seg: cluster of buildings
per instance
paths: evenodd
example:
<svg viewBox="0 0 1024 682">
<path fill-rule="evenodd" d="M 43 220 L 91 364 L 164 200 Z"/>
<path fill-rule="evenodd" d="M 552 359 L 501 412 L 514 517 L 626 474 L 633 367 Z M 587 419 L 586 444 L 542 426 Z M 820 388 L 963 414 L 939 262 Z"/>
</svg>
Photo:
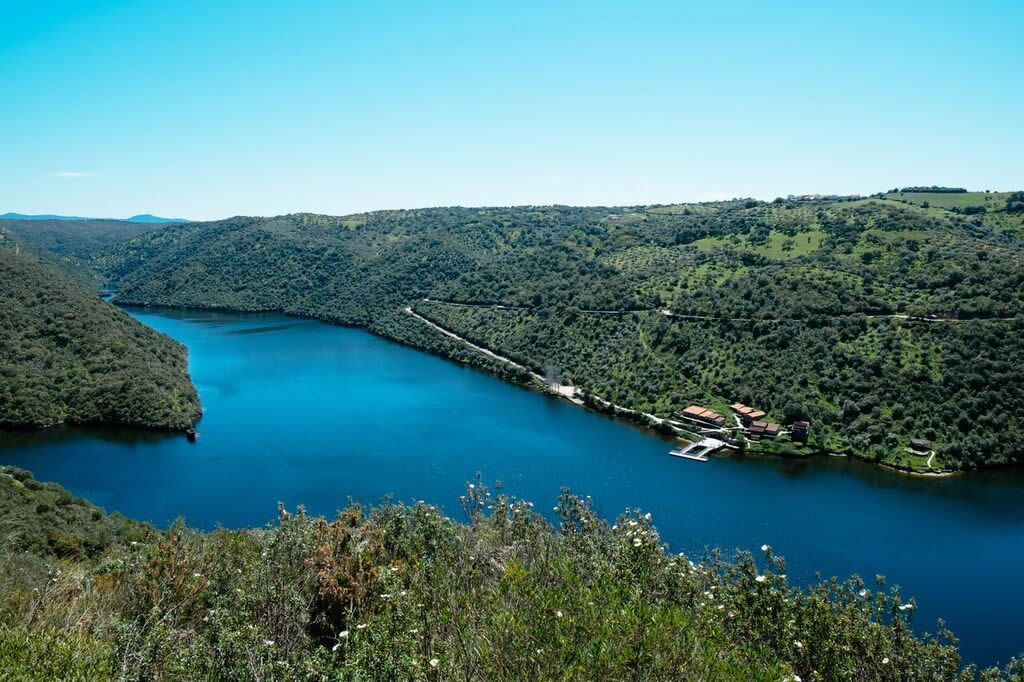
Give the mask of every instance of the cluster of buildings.
<svg viewBox="0 0 1024 682">
<path fill-rule="evenodd" d="M 853 200 L 860 199 L 862 195 L 856 194 L 847 195 L 825 194 L 816 194 L 809 194 L 795 195 L 791 194 L 787 195 L 787 200 L 799 202 L 830 200 Z"/>
<path fill-rule="evenodd" d="M 756 440 L 763 437 L 770 438 L 774 438 L 779 435 L 781 428 L 778 424 L 762 421 L 767 416 L 765 412 L 739 403 L 734 403 L 730 407 L 747 429 L 747 435 Z"/>
<path fill-rule="evenodd" d="M 728 419 L 715 411 L 699 405 L 691 405 L 674 414 L 677 418 L 687 421 L 701 428 L 701 433 L 706 437 L 709 433 L 726 442 L 735 444 L 735 440 L 729 432 L 741 433 L 751 440 L 772 439 L 784 434 L 781 425 L 766 420 L 767 414 L 763 411 L 737 402 L 728 406 L 739 423 L 734 426 L 727 425 Z M 807 443 L 811 425 L 808 420 L 796 420 L 788 428 L 789 440 L 795 443 Z M 910 441 L 909 451 L 919 455 L 929 453 L 932 449 L 932 444 L 927 440 L 915 438 Z"/>
<path fill-rule="evenodd" d="M 726 420 L 723 416 L 709 409 L 695 405 L 691 405 L 678 414 L 684 418 L 718 427 L 724 426 Z"/>
<path fill-rule="evenodd" d="M 767 414 L 763 411 L 740 403 L 736 403 L 729 406 L 741 425 L 736 428 L 742 431 L 746 436 L 754 440 L 778 437 L 782 431 L 782 427 L 778 424 L 766 421 Z M 691 405 L 677 414 L 678 417 L 704 427 L 711 427 L 722 430 L 726 429 L 726 417 L 705 407 L 697 405 Z M 790 427 L 790 439 L 795 442 L 806 443 L 811 424 L 806 421 L 796 421 Z"/>
<path fill-rule="evenodd" d="M 736 402 L 729 407 L 734 411 L 746 427 L 752 423 L 765 417 L 766 413 L 762 411 Z"/>
</svg>

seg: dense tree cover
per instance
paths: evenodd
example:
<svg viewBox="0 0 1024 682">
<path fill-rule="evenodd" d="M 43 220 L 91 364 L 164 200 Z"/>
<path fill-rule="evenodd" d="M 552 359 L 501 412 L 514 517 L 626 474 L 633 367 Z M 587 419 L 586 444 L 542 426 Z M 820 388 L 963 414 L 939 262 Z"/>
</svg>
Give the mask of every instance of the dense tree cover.
<svg viewBox="0 0 1024 682">
<path fill-rule="evenodd" d="M 117 242 L 135 237 L 163 226 L 159 224 L 130 222 L 118 220 L 94 220 L 90 219 L 70 220 L 51 220 L 0 219 L 0 232 L 6 232 L 40 249 L 82 261 L 89 261 L 102 250 Z"/>
<path fill-rule="evenodd" d="M 815 426 L 811 434 L 811 445 L 880 460 L 904 449 L 912 436 L 932 440 L 939 446 L 939 461 L 964 468 L 1019 461 L 1023 421 L 1004 407 L 1024 398 L 1024 368 L 1015 362 L 1024 332 L 1024 319 L 1011 322 L 937 322 L 855 316 L 833 320 L 825 318 L 780 322 L 717 320 L 676 320 L 655 311 L 619 315 L 583 314 L 574 308 L 554 307 L 527 311 L 453 306 L 419 302 L 417 312 L 479 344 L 505 350 L 512 359 L 535 368 L 552 359 L 566 380 L 616 403 L 665 416 L 694 403 L 712 404 L 725 412 L 732 401 L 756 406 L 786 424 L 798 419 L 810 419 Z"/>
<path fill-rule="evenodd" d="M 1020 213 L 1024 212 L 1024 191 L 1012 192 L 1007 198 L 1006 205 L 1006 211 L 1013 213 Z"/>
<path fill-rule="evenodd" d="M 195 424 L 200 412 L 197 394 L 188 377 L 185 348 L 100 299 L 95 293 L 11 249 L 0 248 L 0 397 L 0 426 L 48 426 L 62 422 L 142 425 L 155 428 L 183 429 Z"/>
<path fill-rule="evenodd" d="M 965 193 L 967 192 L 966 188 L 934 186 L 916 186 L 901 188 L 900 192 L 928 193 Z"/>
<path fill-rule="evenodd" d="M 824 581 L 802 590 L 787 583 L 785 562 L 766 546 L 758 557 L 743 552 L 726 562 L 716 550 L 700 558 L 667 553 L 648 514 L 628 510 L 609 526 L 587 502 L 564 491 L 555 510 L 557 529 L 529 503 L 492 494 L 478 478 L 461 500 L 467 522 L 456 522 L 431 505 L 352 506 L 331 521 L 281 509 L 278 524 L 267 528 L 199 533 L 177 524 L 162 532 L 106 514 L 51 484 L 40 484 L 23 470 L 0 469 L 0 503 L 7 517 L 0 561 L 0 669 L 12 679 L 522 679 L 889 680 L 974 680 L 980 676 L 973 666 L 961 667 L 953 637 L 940 626 L 937 637 L 916 635 L 910 628 L 915 603 L 879 580 L 867 586 L 858 578 Z M 1015 659 L 1005 669 L 980 672 L 981 680 L 1016 679 L 1021 667 Z M 25 536 L 42 533 L 58 537 L 54 543 L 24 543 Z"/>
<path fill-rule="evenodd" d="M 59 272 L 72 281 L 86 288 L 97 290 L 103 286 L 104 276 L 88 263 L 71 256 L 63 255 L 44 249 L 27 242 L 4 228 L 0 226 L 0 249 L 11 251 L 22 258 Z"/>
<path fill-rule="evenodd" d="M 539 372 L 549 360 L 557 361 L 567 379 L 614 402 L 667 415 L 691 401 L 755 403 L 780 422 L 799 413 L 814 420 L 812 444 L 872 457 L 898 455 L 912 436 L 935 439 L 943 466 L 966 467 L 1015 462 L 1022 425 L 1018 415 L 1001 407 L 1019 396 L 1020 315 L 1024 305 L 1024 239 L 1002 209 L 971 216 L 884 199 L 763 203 L 751 200 L 677 206 L 444 208 L 331 217 L 304 214 L 271 218 L 237 218 L 152 232 L 109 249 L 94 262 L 119 283 L 121 302 L 281 311 L 361 326 L 397 340 L 522 379 L 522 374 L 471 351 L 402 312 L 407 304 L 434 320 Z M 984 193 L 955 194 L 964 205 L 986 201 Z M 452 306 L 445 303 L 504 306 L 515 310 Z"/>
<path fill-rule="evenodd" d="M 156 531 L 147 525 L 116 514 L 109 515 L 85 500 L 74 496 L 56 484 L 36 482 L 30 472 L 4 465 L 0 470 L 0 515 L 4 520 L 3 534 L 0 538 L 0 553 L 21 570 L 30 572 L 45 567 L 41 561 L 64 559 L 94 560 L 99 558 L 114 544 L 126 545 L 133 541 L 146 541 L 155 539 Z"/>
</svg>

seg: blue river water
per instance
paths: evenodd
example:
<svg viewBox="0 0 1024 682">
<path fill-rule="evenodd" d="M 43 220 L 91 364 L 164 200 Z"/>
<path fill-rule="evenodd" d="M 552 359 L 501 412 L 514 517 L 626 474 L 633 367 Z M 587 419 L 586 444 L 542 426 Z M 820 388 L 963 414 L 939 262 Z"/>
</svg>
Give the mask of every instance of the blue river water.
<svg viewBox="0 0 1024 682">
<path fill-rule="evenodd" d="M 825 576 L 859 573 L 871 584 L 878 573 L 919 601 L 914 627 L 934 633 L 939 616 L 960 637 L 964 658 L 990 665 L 1024 649 L 1024 475 L 996 472 L 940 480 L 910 478 L 844 459 L 826 458 L 808 462 L 747 458 L 715 458 L 706 464 L 669 457 L 670 442 L 654 434 L 357 330 L 283 316 L 133 309 L 134 317 L 188 345 L 191 371 L 205 410 L 196 444 L 174 436 L 127 430 L 58 428 L 36 433 L 0 433 L 0 462 L 30 469 L 39 480 L 52 480 L 103 507 L 164 526 L 180 515 L 196 528 L 259 526 L 276 518 L 276 503 L 303 504 L 313 513 L 331 515 L 351 499 L 372 504 L 388 496 L 400 501 L 427 500 L 459 518 L 458 497 L 478 470 L 489 483 L 500 479 L 505 493 L 534 501 L 539 509 L 551 509 L 562 485 L 592 499 L 609 520 L 628 507 L 651 512 L 664 541 L 675 551 L 699 553 L 706 547 L 755 550 L 766 542 L 787 558 L 789 579 L 806 583 L 818 572 Z"/>
</svg>

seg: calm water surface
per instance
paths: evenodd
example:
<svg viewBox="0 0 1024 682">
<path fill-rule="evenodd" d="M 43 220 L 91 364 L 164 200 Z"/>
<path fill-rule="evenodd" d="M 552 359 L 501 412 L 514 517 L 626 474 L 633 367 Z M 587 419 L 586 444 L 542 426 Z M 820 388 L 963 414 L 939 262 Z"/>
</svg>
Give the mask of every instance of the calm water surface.
<svg viewBox="0 0 1024 682">
<path fill-rule="evenodd" d="M 997 473 L 942 480 L 912 479 L 841 459 L 796 463 L 750 459 L 714 459 L 706 464 L 668 457 L 668 442 L 652 434 L 360 331 L 281 316 L 132 310 L 137 319 L 183 342 L 190 350 L 190 369 L 205 409 L 198 441 L 131 431 L 59 428 L 36 434 L 0 434 L 0 461 L 32 470 L 39 480 L 52 480 L 103 507 L 164 526 L 179 515 L 197 527 L 261 525 L 275 518 L 277 500 L 330 516 L 351 498 L 372 504 L 390 494 L 397 500 L 427 500 L 458 514 L 457 498 L 478 469 L 487 481 L 501 480 L 505 491 L 550 510 L 562 485 L 593 498 L 609 520 L 629 506 L 651 511 L 664 540 L 676 551 L 699 552 L 707 545 L 754 550 L 765 542 L 787 558 L 790 579 L 804 582 L 815 575 L 883 574 L 919 600 L 916 628 L 933 631 L 939 616 L 961 637 L 965 657 L 989 664 L 1024 649 L 1024 481 L 1020 474 Z"/>
</svg>

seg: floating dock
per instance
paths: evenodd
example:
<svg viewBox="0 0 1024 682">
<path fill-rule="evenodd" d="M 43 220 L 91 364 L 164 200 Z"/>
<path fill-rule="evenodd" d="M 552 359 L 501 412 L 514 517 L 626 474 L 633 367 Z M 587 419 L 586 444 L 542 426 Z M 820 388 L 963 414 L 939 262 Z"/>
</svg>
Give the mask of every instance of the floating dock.
<svg viewBox="0 0 1024 682">
<path fill-rule="evenodd" d="M 685 450 L 672 450 L 669 454 L 673 456 L 704 462 L 708 461 L 708 457 L 699 453 L 700 452 Z"/>
<path fill-rule="evenodd" d="M 708 455 L 716 451 L 725 445 L 725 442 L 712 438 L 705 438 L 698 442 L 689 444 L 685 448 L 673 450 L 668 453 L 673 456 L 704 462 L 708 461 Z"/>
</svg>

